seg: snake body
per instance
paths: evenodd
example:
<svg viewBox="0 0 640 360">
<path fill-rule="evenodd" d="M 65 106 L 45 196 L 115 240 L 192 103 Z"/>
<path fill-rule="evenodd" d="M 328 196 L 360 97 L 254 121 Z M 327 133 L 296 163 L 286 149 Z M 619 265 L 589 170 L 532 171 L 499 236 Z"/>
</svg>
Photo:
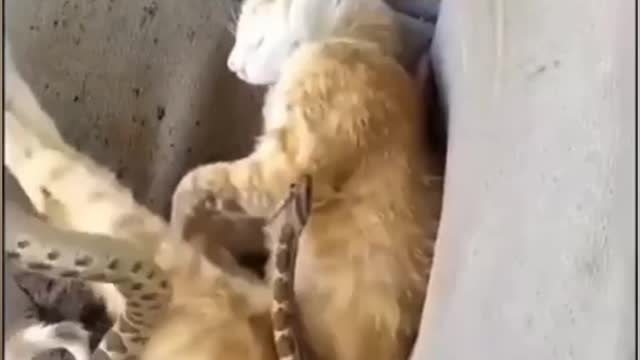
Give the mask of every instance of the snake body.
<svg viewBox="0 0 640 360">
<path fill-rule="evenodd" d="M 295 277 L 295 268 L 297 252 L 297 242 L 310 215 L 311 205 L 311 177 L 305 177 L 298 183 L 291 185 L 289 194 L 268 221 L 266 231 L 271 240 L 274 244 L 273 248 L 275 261 L 273 268 L 273 278 L 272 282 L 273 294 L 271 313 L 276 352 L 280 360 L 303 360 L 308 357 L 308 351 L 305 346 L 296 306 L 294 287 Z"/>
<path fill-rule="evenodd" d="M 41 126 L 24 113 L 12 110 L 16 103 L 5 108 L 5 165 L 16 178 L 38 213 L 46 219 L 38 218 L 13 203 L 7 203 L 6 210 L 5 258 L 24 270 L 50 277 L 113 284 L 125 300 L 125 307 L 91 356 L 91 360 L 135 360 L 140 358 L 157 321 L 162 318 L 173 296 L 163 257 L 158 257 L 158 251 L 172 258 L 160 244 L 170 236 L 170 228 L 164 221 L 136 203 L 128 190 L 117 182 L 109 170 L 100 166 L 68 145 L 57 133 L 53 120 L 39 108 L 38 121 L 51 126 Z M 301 183 L 296 184 L 269 226 L 278 245 L 274 248 L 277 254 L 273 287 L 274 298 L 271 311 L 277 354 L 281 360 L 299 360 L 305 358 L 301 348 L 292 286 L 296 252 L 296 241 L 309 215 L 310 187 L 309 178 Z"/>
<path fill-rule="evenodd" d="M 130 246 L 129 242 L 92 234 L 89 240 L 86 234 L 62 230 L 55 230 L 37 218 L 31 217 L 24 211 L 10 204 L 7 207 L 7 234 L 5 244 L 5 257 L 24 270 L 39 273 L 50 277 L 69 278 L 87 281 L 113 283 L 126 299 L 126 311 L 118 317 L 113 327 L 105 336 L 92 356 L 92 360 L 107 359 L 117 360 L 122 359 L 132 360 L 141 351 L 148 339 L 148 332 L 153 327 L 155 319 L 166 309 L 171 293 L 168 280 L 161 269 L 145 254 Z"/>
<path fill-rule="evenodd" d="M 166 274 L 154 261 L 156 245 L 168 235 L 168 227 L 163 221 L 135 203 L 128 190 L 113 180 L 110 172 L 76 151 L 65 143 L 51 140 L 33 127 L 29 119 L 5 110 L 5 165 L 15 177 L 38 213 L 48 221 L 36 217 L 8 202 L 4 255 L 22 269 L 47 276 L 113 284 L 125 300 L 125 307 L 92 355 L 92 360 L 137 360 L 148 339 L 155 322 L 164 313 L 171 297 L 171 289 Z M 122 237 L 116 240 L 112 235 Z"/>
</svg>

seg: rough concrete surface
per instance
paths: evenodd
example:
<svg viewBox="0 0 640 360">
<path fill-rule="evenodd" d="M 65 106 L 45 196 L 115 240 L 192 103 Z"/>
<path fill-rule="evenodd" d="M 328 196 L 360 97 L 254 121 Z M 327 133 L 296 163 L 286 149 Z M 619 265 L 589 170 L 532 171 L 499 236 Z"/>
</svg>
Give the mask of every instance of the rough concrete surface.
<svg viewBox="0 0 640 360">
<path fill-rule="evenodd" d="M 65 137 L 100 162 L 109 166 L 133 189 L 137 199 L 166 215 L 169 198 L 180 176 L 197 163 L 239 157 L 250 151 L 254 136 L 260 131 L 260 92 L 243 84 L 227 71 L 224 64 L 233 39 L 227 28 L 231 1 L 190 0 L 176 1 L 127 1 L 121 0 L 99 1 L 75 0 L 7 0 L 6 5 L 8 35 L 14 49 L 18 69 L 32 86 L 46 108 L 58 122 Z"/>
</svg>

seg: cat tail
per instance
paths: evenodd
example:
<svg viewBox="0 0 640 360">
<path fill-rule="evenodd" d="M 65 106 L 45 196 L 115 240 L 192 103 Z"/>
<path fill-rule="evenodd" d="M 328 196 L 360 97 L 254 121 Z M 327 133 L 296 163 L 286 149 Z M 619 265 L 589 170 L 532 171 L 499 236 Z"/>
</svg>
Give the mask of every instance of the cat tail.
<svg viewBox="0 0 640 360">
<path fill-rule="evenodd" d="M 141 251 L 130 242 L 101 235 L 62 230 L 54 227 L 31 215 L 10 201 L 6 206 L 5 257 L 24 270 L 52 277 L 114 284 L 126 300 L 125 310 L 99 344 L 91 358 L 117 360 L 139 355 L 147 341 L 155 322 L 165 311 L 171 296 L 171 291 L 165 272 L 156 265 L 151 253 Z"/>
<path fill-rule="evenodd" d="M 81 324 L 74 322 L 64 321 L 59 323 L 47 325 L 40 323 L 31 325 L 18 331 L 9 338 L 6 344 L 5 355 L 5 359 L 10 360 L 18 360 L 31 359 L 47 351 L 61 348 L 66 350 L 72 355 L 75 360 L 90 360 L 89 340 L 90 334 L 83 328 Z"/>
<path fill-rule="evenodd" d="M 20 74 L 13 59 L 11 46 L 8 42 L 5 35 L 5 52 L 4 57 L 5 69 L 4 73 L 5 79 L 4 108 L 5 112 L 10 112 L 21 118 L 29 119 L 31 128 L 38 133 L 38 136 L 50 142 L 52 146 L 59 146 L 64 145 L 63 139 L 54 121 L 43 109 L 31 88 Z"/>
</svg>

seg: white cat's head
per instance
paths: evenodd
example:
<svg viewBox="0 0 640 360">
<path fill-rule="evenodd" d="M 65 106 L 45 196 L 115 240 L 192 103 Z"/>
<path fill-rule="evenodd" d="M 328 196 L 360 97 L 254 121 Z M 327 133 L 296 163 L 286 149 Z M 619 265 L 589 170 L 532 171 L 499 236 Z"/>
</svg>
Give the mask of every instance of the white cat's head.
<svg viewBox="0 0 640 360">
<path fill-rule="evenodd" d="M 286 1 L 274 0 L 246 0 L 243 4 L 237 25 L 235 42 L 227 61 L 228 68 L 244 81 L 251 84 L 260 85 L 267 85 L 275 82 L 278 78 L 282 66 L 297 43 L 294 35 L 288 29 L 287 15 L 288 11 Z"/>
<path fill-rule="evenodd" d="M 302 44 L 337 35 L 363 38 L 367 37 L 378 43 L 392 43 L 391 34 L 392 10 L 381 0 L 244 0 L 237 25 L 235 42 L 227 61 L 228 68 L 244 81 L 256 85 L 270 85 L 278 80 L 283 66 L 293 51 Z"/>
</svg>

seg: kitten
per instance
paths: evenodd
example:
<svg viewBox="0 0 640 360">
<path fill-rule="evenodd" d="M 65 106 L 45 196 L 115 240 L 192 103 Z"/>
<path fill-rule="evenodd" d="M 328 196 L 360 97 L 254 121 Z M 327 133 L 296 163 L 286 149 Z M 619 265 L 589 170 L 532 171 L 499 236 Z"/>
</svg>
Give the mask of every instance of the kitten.
<svg viewBox="0 0 640 360">
<path fill-rule="evenodd" d="M 173 236 L 165 222 L 135 201 L 128 190 L 118 183 L 112 173 L 64 142 L 53 121 L 43 110 L 24 81 L 14 72 L 15 86 L 7 88 L 11 101 L 5 104 L 5 165 L 25 191 L 37 212 L 48 221 L 31 216 L 11 202 L 6 203 L 5 256 L 23 269 L 54 277 L 63 277 L 113 284 L 102 288 L 105 304 L 112 307 L 115 324 L 92 355 L 96 358 L 121 359 L 139 358 L 143 360 L 203 359 L 276 360 L 270 319 L 271 293 L 268 285 L 245 273 L 226 271 L 205 259 L 194 246 Z M 35 347 L 40 340 L 52 339 L 46 335 L 56 328 L 36 329 L 36 337 L 19 335 L 16 339 L 29 342 Z M 46 348 L 56 344 L 45 343 L 40 345 Z M 13 349 L 22 349 L 18 343 Z"/>
<path fill-rule="evenodd" d="M 425 183 L 424 178 L 439 172 L 438 163 L 426 153 L 420 103 L 414 83 L 396 60 L 399 52 L 392 11 L 380 0 L 245 0 L 240 14 L 235 43 L 228 59 L 228 68 L 247 83 L 270 86 L 264 109 L 264 132 L 251 154 L 240 160 L 203 165 L 191 171 L 179 182 L 173 201 L 185 194 L 194 194 L 193 204 L 200 197 L 213 194 L 222 202 L 229 200 L 240 204 L 250 215 L 267 216 L 292 182 L 304 175 L 312 176 L 314 187 L 310 220 L 302 234 L 298 251 L 295 290 L 306 333 L 313 350 L 320 359 L 353 360 L 377 359 L 392 360 L 408 358 L 420 321 L 441 205 L 441 183 Z M 174 208 L 173 212 L 188 212 L 188 208 Z M 273 250 L 269 267 L 274 263 Z"/>
</svg>

